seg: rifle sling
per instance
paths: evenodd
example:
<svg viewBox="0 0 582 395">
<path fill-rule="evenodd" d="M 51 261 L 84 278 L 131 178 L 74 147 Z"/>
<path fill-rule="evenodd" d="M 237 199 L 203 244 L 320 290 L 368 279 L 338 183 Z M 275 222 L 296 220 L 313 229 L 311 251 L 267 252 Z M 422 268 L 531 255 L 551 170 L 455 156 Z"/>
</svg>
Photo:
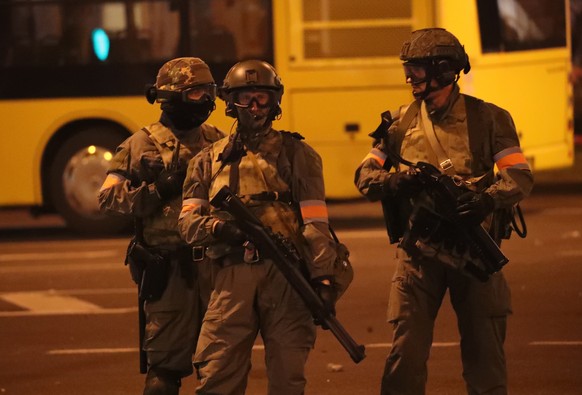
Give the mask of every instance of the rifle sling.
<svg viewBox="0 0 582 395">
<path fill-rule="evenodd" d="M 446 153 L 441 144 L 435 131 L 434 126 L 428 115 L 428 111 L 425 102 L 423 101 L 420 109 L 421 119 L 423 126 L 423 130 L 429 144 L 429 145 L 436 156 L 440 170 L 447 175 L 452 176 L 456 173 L 452 162 Z"/>
</svg>

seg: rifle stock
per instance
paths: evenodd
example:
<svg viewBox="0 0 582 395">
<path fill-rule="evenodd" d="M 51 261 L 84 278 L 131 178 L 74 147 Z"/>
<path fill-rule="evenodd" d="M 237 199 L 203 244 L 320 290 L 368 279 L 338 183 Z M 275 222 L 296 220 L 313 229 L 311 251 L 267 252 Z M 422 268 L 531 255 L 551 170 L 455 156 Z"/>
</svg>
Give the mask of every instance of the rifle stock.
<svg viewBox="0 0 582 395">
<path fill-rule="evenodd" d="M 248 235 L 251 240 L 263 254 L 269 256 L 290 284 L 298 293 L 303 300 L 313 316 L 321 323 L 324 328 L 328 328 L 349 354 L 352 360 L 357 364 L 365 358 L 365 347 L 356 343 L 355 341 L 336 318 L 324 305 L 322 301 L 300 270 L 303 264 L 302 258 L 292 244 L 279 234 L 274 234 L 270 228 L 265 227 L 262 223 L 227 186 L 223 186 L 210 202 L 214 207 L 222 209 L 231 214 L 239 228 Z"/>
</svg>

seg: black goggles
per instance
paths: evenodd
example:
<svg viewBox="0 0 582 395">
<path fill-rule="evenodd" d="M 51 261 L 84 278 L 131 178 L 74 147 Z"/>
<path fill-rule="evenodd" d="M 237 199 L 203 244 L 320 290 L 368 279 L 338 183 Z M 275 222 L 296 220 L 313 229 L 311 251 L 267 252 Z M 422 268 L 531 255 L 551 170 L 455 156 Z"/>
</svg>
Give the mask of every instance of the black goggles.
<svg viewBox="0 0 582 395">
<path fill-rule="evenodd" d="M 234 104 L 239 107 L 248 108 L 246 107 L 251 107 L 253 102 L 255 102 L 256 106 L 260 108 L 267 108 L 273 105 L 275 100 L 274 96 L 274 92 L 267 90 L 241 90 L 234 93 Z"/>
<path fill-rule="evenodd" d="M 405 63 L 403 65 L 406 81 L 407 82 L 415 85 L 427 82 L 428 78 L 428 67 L 425 65 L 414 63 Z"/>
<path fill-rule="evenodd" d="M 180 100 L 186 103 L 196 103 L 200 104 L 208 102 L 214 102 L 217 94 L 217 88 L 216 84 L 207 84 L 205 85 L 199 85 L 188 88 L 180 92 L 161 90 L 157 90 L 157 99 L 163 102 Z"/>
</svg>

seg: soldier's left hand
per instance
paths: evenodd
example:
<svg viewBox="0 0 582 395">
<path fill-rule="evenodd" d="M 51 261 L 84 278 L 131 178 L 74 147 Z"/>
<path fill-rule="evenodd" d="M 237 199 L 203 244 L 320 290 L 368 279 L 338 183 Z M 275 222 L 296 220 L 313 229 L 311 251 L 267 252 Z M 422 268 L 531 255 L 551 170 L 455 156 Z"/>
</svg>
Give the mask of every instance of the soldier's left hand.
<svg viewBox="0 0 582 395">
<path fill-rule="evenodd" d="M 489 214 L 493 212 L 495 205 L 493 198 L 489 194 L 485 193 L 466 192 L 457 198 L 457 212 L 462 219 L 472 224 L 480 224 Z"/>
<path fill-rule="evenodd" d="M 337 292 L 333 285 L 333 278 L 329 276 L 325 276 L 321 277 L 315 278 L 312 281 L 313 287 L 318 295 L 321 299 L 326 309 L 335 317 L 336 311 L 335 306 L 337 299 Z M 322 325 L 322 329 L 328 329 L 324 324 L 315 319 L 315 325 Z"/>
</svg>

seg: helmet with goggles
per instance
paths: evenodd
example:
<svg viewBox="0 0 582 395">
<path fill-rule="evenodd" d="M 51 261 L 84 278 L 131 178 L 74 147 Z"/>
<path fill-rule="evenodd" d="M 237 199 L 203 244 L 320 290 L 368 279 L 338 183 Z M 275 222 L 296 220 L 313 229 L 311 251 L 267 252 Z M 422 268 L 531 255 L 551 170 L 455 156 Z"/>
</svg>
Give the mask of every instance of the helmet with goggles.
<svg viewBox="0 0 582 395">
<path fill-rule="evenodd" d="M 416 77 L 417 81 L 424 82 L 422 79 L 435 78 L 440 85 L 443 86 L 453 83 L 462 70 L 466 75 L 470 69 L 469 59 L 463 47 L 455 36 L 443 28 L 428 28 L 417 30 L 412 32 L 410 39 L 405 42 L 401 48 L 400 57 L 405 63 L 405 71 L 414 83 Z M 427 74 L 422 78 L 423 71 Z"/>
<path fill-rule="evenodd" d="M 226 115 L 236 117 L 235 106 L 244 107 L 250 106 L 254 101 L 258 107 L 273 107 L 272 116 L 273 119 L 281 113 L 280 105 L 284 89 L 281 80 L 273 66 L 264 61 L 258 60 L 246 60 L 236 64 L 229 70 L 219 91 L 219 97 L 227 103 Z"/>
<path fill-rule="evenodd" d="M 155 85 L 148 86 L 146 90 L 146 98 L 152 104 L 156 101 L 160 103 L 175 102 L 186 102 L 197 103 L 214 102 L 217 92 L 217 87 L 207 64 L 199 58 L 191 57 L 181 57 L 166 62 L 160 69 L 157 76 Z"/>
</svg>

